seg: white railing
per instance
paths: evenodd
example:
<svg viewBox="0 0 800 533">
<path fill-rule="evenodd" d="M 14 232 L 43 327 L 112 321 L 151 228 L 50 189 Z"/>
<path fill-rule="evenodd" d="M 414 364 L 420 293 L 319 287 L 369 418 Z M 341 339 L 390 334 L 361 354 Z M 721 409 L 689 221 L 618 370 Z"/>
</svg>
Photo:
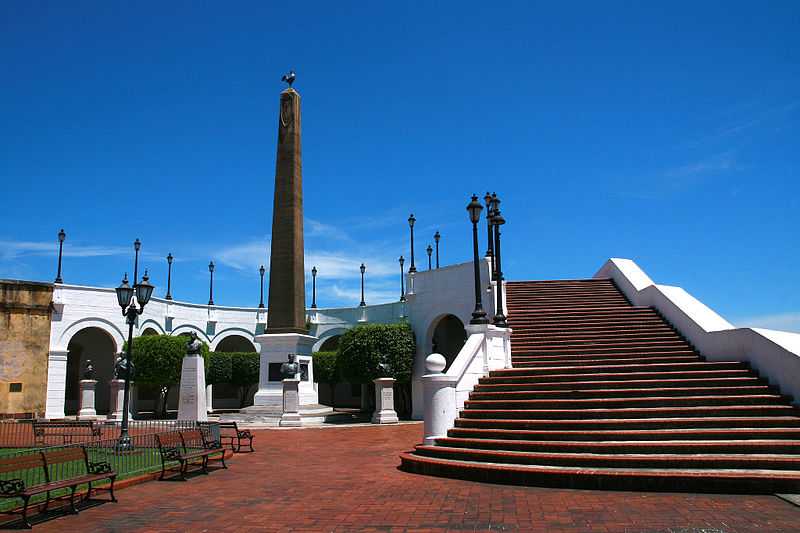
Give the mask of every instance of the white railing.
<svg viewBox="0 0 800 533">
<path fill-rule="evenodd" d="M 772 384 L 780 388 L 782 393 L 792 395 L 796 403 L 800 402 L 800 334 L 759 328 L 737 328 L 680 287 L 655 284 L 636 263 L 628 259 L 611 258 L 597 273 L 595 278 L 612 278 L 619 288 L 634 305 L 653 307 L 709 360 L 730 360 L 746 362 Z"/>
<path fill-rule="evenodd" d="M 471 325 L 466 327 L 468 334 L 466 342 L 446 372 L 442 373 L 447 363 L 441 354 L 430 354 L 426 360 L 427 373 L 422 377 L 424 393 L 424 444 L 433 444 L 436 438 L 446 436 L 448 430 L 453 427 L 455 419 L 479 379 L 493 370 L 511 367 L 511 330 L 490 325 Z"/>
</svg>

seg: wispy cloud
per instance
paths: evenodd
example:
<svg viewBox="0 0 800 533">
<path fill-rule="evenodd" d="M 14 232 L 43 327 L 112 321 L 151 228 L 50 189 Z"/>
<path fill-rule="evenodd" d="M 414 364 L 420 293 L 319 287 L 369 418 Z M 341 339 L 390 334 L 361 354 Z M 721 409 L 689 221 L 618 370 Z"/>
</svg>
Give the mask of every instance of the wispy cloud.
<svg viewBox="0 0 800 533">
<path fill-rule="evenodd" d="M 268 240 L 253 240 L 244 243 L 231 245 L 223 247 L 212 256 L 219 262 L 237 270 L 253 270 L 262 264 L 268 267 L 269 263 L 269 254 L 270 244 Z"/>
<path fill-rule="evenodd" d="M 58 249 L 57 243 L 47 242 L 21 241 L 9 241 L 5 240 L 0 242 L 0 260 L 11 260 L 28 256 L 53 256 L 57 255 Z M 63 257 L 97 257 L 127 255 L 132 253 L 131 249 L 127 247 L 71 244 L 63 247 Z"/>
<path fill-rule="evenodd" d="M 666 168 L 660 171 L 633 178 L 620 180 L 626 186 L 618 195 L 640 199 L 654 199 L 678 193 L 699 185 L 720 175 L 737 170 L 739 168 L 734 151 L 728 151 L 685 163 L 677 166 Z"/>
<path fill-rule="evenodd" d="M 724 139 L 730 138 L 744 133 L 758 126 L 783 121 L 800 108 L 800 100 L 796 100 L 784 104 L 764 109 L 758 112 L 740 116 L 708 134 L 685 143 L 684 146 L 691 147 L 696 147 Z"/>
<path fill-rule="evenodd" d="M 686 180 L 704 176 L 711 174 L 725 172 L 736 168 L 736 161 L 733 152 L 726 152 L 708 158 L 665 170 L 662 174 L 662 176 L 669 179 Z"/>
<path fill-rule="evenodd" d="M 305 236 L 309 238 L 320 238 L 337 240 L 342 241 L 349 241 L 351 240 L 348 234 L 344 230 L 333 225 L 328 224 L 309 218 L 304 218 L 304 226 Z"/>
<path fill-rule="evenodd" d="M 783 313 L 757 316 L 737 320 L 737 324 L 743 327 L 756 327 L 797 332 L 800 332 L 800 311 Z"/>
</svg>

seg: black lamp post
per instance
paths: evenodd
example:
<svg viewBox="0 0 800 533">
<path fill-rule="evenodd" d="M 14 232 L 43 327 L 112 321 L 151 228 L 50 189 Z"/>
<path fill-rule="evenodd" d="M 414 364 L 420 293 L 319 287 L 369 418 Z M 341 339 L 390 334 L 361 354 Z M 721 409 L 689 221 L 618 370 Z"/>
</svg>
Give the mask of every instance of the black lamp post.
<svg viewBox="0 0 800 533">
<path fill-rule="evenodd" d="M 149 283 L 149 278 L 146 270 L 141 283 L 135 283 L 132 288 L 128 283 L 127 272 L 125 275 L 120 286 L 116 288 L 116 295 L 123 314 L 129 327 L 127 346 L 124 363 L 120 363 L 117 375 L 124 375 L 123 415 L 119 440 L 117 446 L 121 450 L 129 450 L 133 448 L 128 431 L 129 419 L 130 385 L 133 368 L 132 360 L 133 328 L 137 316 L 141 315 L 153 292 L 154 286 Z M 135 270 L 138 270 L 138 245 L 136 251 Z"/>
<path fill-rule="evenodd" d="M 434 235 L 435 247 L 435 252 L 436 262 L 435 260 L 436 265 L 436 269 L 439 269 L 440 266 L 439 261 L 439 243 L 441 236 L 438 230 Z"/>
<path fill-rule="evenodd" d="M 486 256 L 491 258 L 490 267 L 490 278 L 494 280 L 494 240 L 491 220 L 492 210 L 492 196 L 488 191 L 484 197 L 484 199 L 487 211 L 486 215 L 488 239 L 488 244 Z"/>
<path fill-rule="evenodd" d="M 265 268 L 262 264 L 259 269 L 260 279 L 260 302 L 258 307 L 262 309 L 265 307 L 264 303 L 263 294 L 264 280 Z"/>
<path fill-rule="evenodd" d="M 63 229 L 61 229 L 58 234 L 59 248 L 58 260 L 57 275 L 53 283 L 63 283 L 62 274 L 62 261 L 63 243 L 65 239 L 66 235 Z"/>
<path fill-rule="evenodd" d="M 364 264 L 362 263 L 360 267 L 361 279 L 361 301 L 359 305 L 360 307 L 364 307 L 366 306 L 364 292 L 364 277 L 366 268 Z"/>
<path fill-rule="evenodd" d="M 133 281 L 135 287 L 138 282 L 138 257 L 141 246 L 141 241 L 137 238 L 134 242 L 135 255 L 134 276 Z"/>
<path fill-rule="evenodd" d="M 405 302 L 406 300 L 404 286 L 404 263 L 405 261 L 402 255 L 399 258 L 400 270 L 401 276 L 400 275 L 401 282 L 401 293 L 400 302 Z"/>
<path fill-rule="evenodd" d="M 410 258 L 411 262 L 409 270 L 409 273 L 416 273 L 417 271 L 415 266 L 414 243 L 414 225 L 416 220 L 413 214 L 411 214 L 408 219 L 410 230 L 410 234 L 411 254 Z"/>
<path fill-rule="evenodd" d="M 317 308 L 316 301 L 316 278 L 318 270 L 314 265 L 311 272 L 312 274 L 312 303 L 311 308 Z"/>
<path fill-rule="evenodd" d="M 211 261 L 208 266 L 208 267 L 210 274 L 210 293 L 208 305 L 210 306 L 214 305 L 213 298 L 213 275 L 215 268 L 213 261 Z"/>
<path fill-rule="evenodd" d="M 482 307 L 480 277 L 478 242 L 478 232 L 477 227 L 483 207 L 479 202 L 477 195 L 473 195 L 470 203 L 468 204 L 467 209 L 473 229 L 473 250 L 475 301 L 475 307 L 469 324 L 488 324 L 489 322 Z"/>
<path fill-rule="evenodd" d="M 428 270 L 431 270 L 432 266 L 431 261 L 433 249 L 431 245 L 429 244 L 426 249 L 427 254 L 428 258 Z"/>
<path fill-rule="evenodd" d="M 500 212 L 499 207 L 495 207 L 492 219 L 492 224 L 494 228 L 494 243 L 497 292 L 495 316 L 493 322 L 495 326 L 504 328 L 508 327 L 508 323 L 503 311 L 503 294 L 504 290 L 503 283 L 503 276 L 501 264 L 500 226 L 504 225 L 505 221 Z M 493 196 L 493 206 L 499 205 L 499 200 L 495 201 Z"/>
<path fill-rule="evenodd" d="M 166 294 L 165 299 L 169 300 L 173 300 L 171 293 L 171 269 L 173 261 L 173 257 L 170 252 L 166 258 L 168 263 L 168 285 Z"/>
</svg>

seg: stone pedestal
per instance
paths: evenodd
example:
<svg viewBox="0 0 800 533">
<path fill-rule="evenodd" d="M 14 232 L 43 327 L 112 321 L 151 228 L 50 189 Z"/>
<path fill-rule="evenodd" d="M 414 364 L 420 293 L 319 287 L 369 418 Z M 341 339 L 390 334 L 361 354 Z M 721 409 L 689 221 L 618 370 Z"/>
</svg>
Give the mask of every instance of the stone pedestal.
<svg viewBox="0 0 800 533">
<path fill-rule="evenodd" d="M 298 387 L 299 403 L 305 405 L 318 403 L 318 394 L 314 383 L 312 359 L 311 354 L 312 348 L 318 339 L 312 336 L 294 333 L 257 335 L 254 340 L 260 345 L 259 389 L 254 396 L 254 406 L 279 407 L 283 404 L 283 377 L 280 372 L 281 365 L 287 361 L 289 354 L 296 354 L 298 362 L 304 371 Z"/>
<path fill-rule="evenodd" d="M 446 359 L 440 354 L 431 354 L 426 359 L 426 369 L 429 373 L 422 376 L 424 391 L 424 426 L 423 430 L 424 436 L 423 445 L 435 445 L 437 438 L 446 437 L 448 430 L 452 427 L 458 412 L 456 400 L 456 386 L 458 378 L 454 376 L 448 376 L 442 373 L 446 365 Z"/>
<path fill-rule="evenodd" d="M 299 427 L 302 425 L 301 418 L 299 411 L 299 394 L 298 387 L 301 380 L 293 379 L 283 379 L 282 385 L 283 413 L 279 422 L 279 426 L 284 427 Z"/>
<path fill-rule="evenodd" d="M 206 409 L 207 413 L 211 413 L 213 410 L 213 385 L 206 385 Z"/>
<path fill-rule="evenodd" d="M 89 379 L 80 380 L 80 409 L 78 415 L 78 419 L 93 419 L 97 417 L 95 405 L 95 396 L 97 380 Z"/>
<path fill-rule="evenodd" d="M 109 398 L 110 402 L 109 409 L 108 418 L 112 420 L 122 420 L 124 397 L 124 387 L 125 381 L 121 379 L 113 379 L 109 382 L 110 390 L 110 394 Z M 133 403 L 134 392 L 133 387 L 133 383 L 131 383 L 129 394 L 129 419 L 132 419 L 132 411 L 131 407 Z"/>
<path fill-rule="evenodd" d="M 375 410 L 372 417 L 372 423 L 377 424 L 387 424 L 398 423 L 398 417 L 394 407 L 394 392 L 393 388 L 395 379 L 391 378 L 380 378 L 373 380 L 375 385 Z"/>
<path fill-rule="evenodd" d="M 184 420 L 207 421 L 206 400 L 205 394 L 206 390 L 204 366 L 204 361 L 202 356 L 194 355 L 188 355 L 183 358 L 179 394 L 179 399 L 178 420 Z"/>
</svg>

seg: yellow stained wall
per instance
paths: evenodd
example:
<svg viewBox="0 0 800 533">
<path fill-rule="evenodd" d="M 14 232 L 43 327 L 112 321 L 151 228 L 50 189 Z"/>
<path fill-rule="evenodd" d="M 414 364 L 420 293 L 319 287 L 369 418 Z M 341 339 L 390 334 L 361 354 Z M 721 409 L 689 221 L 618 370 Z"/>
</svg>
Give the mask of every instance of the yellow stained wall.
<svg viewBox="0 0 800 533">
<path fill-rule="evenodd" d="M 46 399 L 47 373 L 53 288 L 53 284 L 12 280 L 0 280 L 0 415 L 31 413 L 35 415 L 43 415 Z M 11 383 L 22 383 L 22 392 L 10 392 Z"/>
</svg>

